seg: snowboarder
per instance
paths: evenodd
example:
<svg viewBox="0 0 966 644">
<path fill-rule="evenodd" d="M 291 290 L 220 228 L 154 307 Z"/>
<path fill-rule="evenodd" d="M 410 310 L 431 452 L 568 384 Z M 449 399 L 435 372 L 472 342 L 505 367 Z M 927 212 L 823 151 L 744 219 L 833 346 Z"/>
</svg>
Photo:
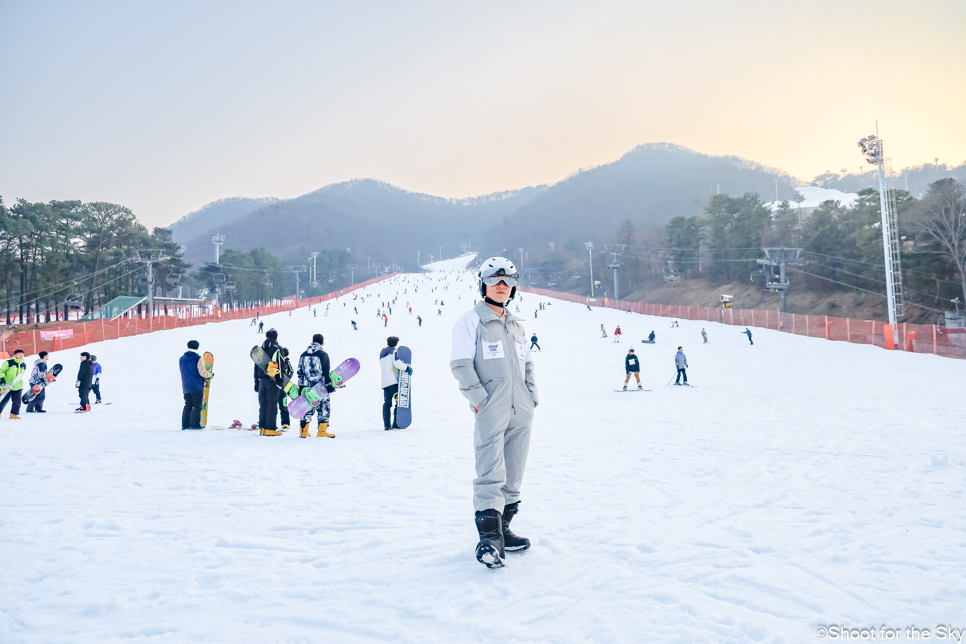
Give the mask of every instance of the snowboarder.
<svg viewBox="0 0 966 644">
<path fill-rule="evenodd" d="M 652 330 L 649 335 L 648 338 L 648 342 L 653 343 L 655 343 L 656 333 Z"/>
<path fill-rule="evenodd" d="M 677 377 L 674 384 L 680 386 L 682 375 L 684 380 L 683 384 L 687 387 L 688 381 L 686 371 L 688 365 L 686 357 L 683 352 L 683 348 L 679 346 L 674 358 L 677 371 Z"/>
<path fill-rule="evenodd" d="M 47 375 L 47 363 L 50 355 L 45 351 L 41 351 L 35 363 L 28 382 L 28 385 L 37 392 L 34 398 L 27 403 L 25 413 L 47 413 L 42 407 L 45 399 L 46 389 L 41 383 L 48 380 Z"/>
<path fill-rule="evenodd" d="M 411 375 L 413 369 L 397 358 L 396 349 L 399 341 L 398 337 L 392 336 L 387 339 L 387 346 L 381 350 L 379 357 L 382 385 L 384 396 L 383 412 L 384 430 L 389 431 L 393 429 L 399 429 L 393 413 L 394 399 L 398 391 L 398 374 L 400 370 L 406 371 Z"/>
<path fill-rule="evenodd" d="M 422 327 L 421 326 L 422 320 L 421 316 L 417 315 L 418 326 Z"/>
<path fill-rule="evenodd" d="M 615 343 L 619 343 L 622 334 L 621 330 L 619 326 L 617 326 L 615 330 L 614 335 L 615 339 L 614 340 Z"/>
<path fill-rule="evenodd" d="M 539 346 L 537 337 L 535 333 L 532 334 L 530 341 L 531 339 L 531 343 L 530 350 L 531 350 L 535 347 L 540 351 L 542 352 L 542 350 Z"/>
<path fill-rule="evenodd" d="M 359 330 L 358 329 L 356 322 L 353 320 L 351 323 L 352 329 L 355 331 Z"/>
<path fill-rule="evenodd" d="M 283 346 L 280 353 L 279 365 L 281 372 L 291 379 L 294 374 L 293 368 L 289 358 L 289 350 Z M 283 432 L 288 430 L 290 426 L 290 416 L 285 399 L 285 395 L 280 395 L 278 401 L 278 405 L 282 429 Z"/>
<path fill-rule="evenodd" d="M 326 390 L 330 393 L 336 390 L 331 383 L 329 355 L 323 350 L 324 338 L 322 334 L 317 333 L 312 336 L 312 342 L 299 358 L 298 377 L 299 385 L 302 389 L 302 393 L 324 381 Z M 327 431 L 331 410 L 329 396 L 307 412 L 300 422 L 300 438 L 308 438 L 310 420 L 313 415 L 317 413 L 318 427 L 317 437 L 336 437 Z"/>
<path fill-rule="evenodd" d="M 387 327 L 388 323 L 388 316 L 384 314 L 383 319 L 384 323 L 384 327 Z"/>
<path fill-rule="evenodd" d="M 101 364 L 97 362 L 97 358 L 95 355 L 91 355 L 91 360 L 93 367 L 93 380 L 92 390 L 96 398 L 95 404 L 101 404 L 102 402 L 101 394 L 99 384 L 99 378 L 102 372 Z"/>
<path fill-rule="evenodd" d="M 676 320 L 671 322 L 671 328 L 678 328 L 679 326 L 678 321 Z"/>
<path fill-rule="evenodd" d="M 188 350 L 179 358 L 179 365 L 181 376 L 184 401 L 182 416 L 182 430 L 201 430 L 201 412 L 205 382 L 213 377 L 213 373 L 207 370 L 203 358 L 196 352 L 200 345 L 197 340 L 192 340 L 187 343 Z"/>
<path fill-rule="evenodd" d="M 478 288 L 484 300 L 459 318 L 453 330 L 450 367 L 475 416 L 474 448 L 477 477 L 474 481 L 475 522 L 480 537 L 476 551 L 477 560 L 491 568 L 504 567 L 505 551 L 523 551 L 530 547 L 530 540 L 515 535 L 510 529 L 510 522 L 519 511 L 521 486 L 528 453 L 534 408 L 539 404 L 533 362 L 524 342 L 523 321 L 505 308 L 516 293 L 519 274 L 511 261 L 500 256 L 484 261 L 478 275 Z"/>
<path fill-rule="evenodd" d="M 600 331 L 601 329 L 602 336 L 600 337 L 605 338 L 607 337 L 607 335 L 606 330 L 603 324 L 601 324 Z"/>
<path fill-rule="evenodd" d="M 13 352 L 13 357 L 0 363 L 0 377 L 4 381 L 1 390 L 6 392 L 0 403 L 0 415 L 9 399 L 11 402 L 11 408 L 10 419 L 20 419 L 19 415 L 21 404 L 22 391 L 24 386 L 22 375 L 26 370 L 24 359 L 24 350 L 18 348 Z"/>
<path fill-rule="evenodd" d="M 628 383 L 632 374 L 633 374 L 638 385 L 638 389 L 642 389 L 639 373 L 640 369 L 639 361 L 635 355 L 633 348 L 630 348 L 625 359 L 625 367 L 626 375 L 623 390 L 626 391 Z"/>
<path fill-rule="evenodd" d="M 534 315 L 535 320 L 538 316 L 538 311 L 539 310 L 535 309 L 534 314 Z"/>
<path fill-rule="evenodd" d="M 280 366 L 276 361 L 280 359 L 281 353 L 281 347 L 277 341 L 277 332 L 274 328 L 265 333 L 265 339 L 261 347 L 268 355 L 272 361 L 264 371 L 258 364 L 254 364 L 254 388 L 258 392 L 259 408 L 259 418 L 258 427 L 262 436 L 276 436 L 282 434 L 277 429 L 277 411 L 281 377 Z"/>
<path fill-rule="evenodd" d="M 75 386 L 78 390 L 80 402 L 80 407 L 74 411 L 81 412 L 87 412 L 91 411 L 91 406 L 89 400 L 89 394 L 92 387 L 93 377 L 93 364 L 90 360 L 90 354 L 86 351 L 81 353 L 82 361 L 81 361 Z M 0 411 L 2 411 L 2 406 L 0 406 Z"/>
<path fill-rule="evenodd" d="M 708 336 L 704 328 L 702 328 L 701 335 L 703 339 L 703 343 L 708 343 Z"/>
<path fill-rule="evenodd" d="M 441 309 L 438 309 L 438 316 L 441 316 L 442 314 Z"/>
<path fill-rule="evenodd" d="M 752 334 L 748 328 L 746 327 L 745 331 L 744 331 L 740 333 L 746 334 L 748 338 L 751 345 L 753 345 Z"/>
<path fill-rule="evenodd" d="M 257 333 L 260 334 L 263 332 L 264 322 L 259 322 Z"/>
</svg>

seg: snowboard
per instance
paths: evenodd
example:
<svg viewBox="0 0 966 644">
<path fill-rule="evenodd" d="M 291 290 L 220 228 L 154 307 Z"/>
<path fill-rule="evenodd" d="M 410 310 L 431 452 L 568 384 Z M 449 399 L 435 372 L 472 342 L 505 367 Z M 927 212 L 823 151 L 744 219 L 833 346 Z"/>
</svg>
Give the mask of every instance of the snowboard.
<svg viewBox="0 0 966 644">
<path fill-rule="evenodd" d="M 642 392 L 648 392 L 652 390 L 650 389 L 638 389 L 634 388 L 636 389 L 629 389 L 625 390 L 623 389 L 619 390 L 615 390 L 615 392 L 621 393 Z"/>
<path fill-rule="evenodd" d="M 29 403 L 40 394 L 40 392 L 34 393 L 32 387 L 27 389 L 22 398 L 22 403 Z M 47 374 L 56 378 L 64 368 L 61 364 L 55 364 L 48 370 Z M 44 380 L 40 383 L 41 393 L 51 381 L 44 377 Z"/>
<path fill-rule="evenodd" d="M 305 392 L 289 403 L 287 408 L 291 416 L 301 420 L 310 410 L 316 407 L 330 395 L 324 381 L 317 384 L 310 389 L 311 394 L 307 396 Z M 338 386 L 358 373 L 361 365 L 357 359 L 349 358 L 339 365 L 335 370 L 330 373 L 330 381 L 333 386 Z M 314 398 L 314 402 L 309 399 Z"/>
<path fill-rule="evenodd" d="M 399 378 L 398 387 L 398 391 L 396 395 L 397 402 L 395 416 L 396 425 L 401 429 L 409 427 L 412 421 L 411 394 L 411 376 L 407 371 L 399 370 L 398 374 Z M 411 367 L 411 351 L 408 347 L 400 346 L 396 350 L 396 358 L 407 365 L 407 367 Z"/>
<path fill-rule="evenodd" d="M 0 395 L 6 394 L 9 391 L 20 382 L 22 381 L 23 377 L 26 373 L 26 365 L 25 365 L 25 370 L 18 375 L 13 382 L 8 385 L 4 385 L 0 386 Z"/>
<path fill-rule="evenodd" d="M 656 342 L 654 341 L 644 340 L 640 341 L 645 344 L 656 344 Z"/>
<path fill-rule="evenodd" d="M 277 359 L 281 356 L 269 356 L 260 346 L 256 346 L 251 349 L 250 355 L 252 359 L 261 369 L 267 373 L 267 369 L 270 363 L 274 361 L 279 364 Z M 297 383 L 293 382 L 288 375 L 280 371 L 279 375 L 281 378 L 282 384 L 278 386 L 288 398 L 293 399 L 298 396 L 298 388 Z"/>
<path fill-rule="evenodd" d="M 202 428 L 206 427 L 207 422 L 208 404 L 211 379 L 207 379 L 204 384 L 203 399 L 200 414 L 200 425 Z M 202 357 L 207 371 L 211 372 L 214 358 L 212 353 L 208 352 L 205 352 Z"/>
</svg>

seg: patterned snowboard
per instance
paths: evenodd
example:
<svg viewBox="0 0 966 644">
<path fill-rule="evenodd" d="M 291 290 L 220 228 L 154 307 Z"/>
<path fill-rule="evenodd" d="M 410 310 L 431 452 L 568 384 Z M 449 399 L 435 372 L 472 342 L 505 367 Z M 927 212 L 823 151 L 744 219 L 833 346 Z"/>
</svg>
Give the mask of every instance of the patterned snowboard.
<svg viewBox="0 0 966 644">
<path fill-rule="evenodd" d="M 206 428 L 208 411 L 208 403 L 211 379 L 205 381 L 203 393 L 203 398 L 200 415 L 200 427 Z M 211 372 L 214 358 L 212 353 L 208 352 L 205 352 L 202 357 L 207 371 Z"/>
<path fill-rule="evenodd" d="M 409 427 L 412 421 L 411 394 L 411 375 L 406 371 L 400 370 L 398 374 L 399 378 L 395 420 L 398 427 L 402 429 Z M 408 347 L 400 346 L 396 350 L 396 358 L 411 367 L 411 351 Z"/>
<path fill-rule="evenodd" d="M 304 393 L 288 404 L 288 410 L 291 416 L 298 419 L 303 418 L 312 408 L 317 406 L 330 395 L 326 388 L 324 382 L 320 382 L 310 390 L 319 398 L 314 404 L 307 399 Z M 339 382 L 344 382 L 358 373 L 361 365 L 357 359 L 351 358 L 341 363 L 330 375 L 332 384 Z"/>
</svg>

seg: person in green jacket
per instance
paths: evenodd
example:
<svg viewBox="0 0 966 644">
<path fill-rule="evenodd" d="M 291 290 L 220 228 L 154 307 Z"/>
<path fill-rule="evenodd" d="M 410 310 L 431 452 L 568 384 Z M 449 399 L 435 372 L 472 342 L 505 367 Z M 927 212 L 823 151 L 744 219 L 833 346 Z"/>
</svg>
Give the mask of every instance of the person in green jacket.
<svg viewBox="0 0 966 644">
<path fill-rule="evenodd" d="M 8 401 L 12 399 L 10 419 L 19 419 L 22 392 L 24 385 L 24 380 L 22 376 L 26 370 L 23 350 L 18 349 L 14 351 L 13 358 L 0 362 L 0 378 L 3 382 L 0 386 L 0 391 L 5 393 L 0 403 L 0 415 Z"/>
</svg>

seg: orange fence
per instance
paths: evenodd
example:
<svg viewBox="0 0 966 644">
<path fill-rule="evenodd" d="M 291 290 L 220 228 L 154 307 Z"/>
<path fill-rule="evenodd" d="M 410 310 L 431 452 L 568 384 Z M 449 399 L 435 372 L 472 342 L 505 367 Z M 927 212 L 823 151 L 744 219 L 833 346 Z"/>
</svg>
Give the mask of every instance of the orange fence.
<svg viewBox="0 0 966 644">
<path fill-rule="evenodd" d="M 894 349 L 966 359 L 966 329 L 949 329 L 943 326 L 898 323 L 898 334 L 887 324 L 872 320 L 858 320 L 836 317 L 781 313 L 777 311 L 749 309 L 729 309 L 680 305 L 663 305 L 598 298 L 596 302 L 590 302 L 588 297 L 531 287 L 529 293 L 587 305 L 634 312 L 640 314 L 689 320 L 701 320 L 738 326 L 767 328 L 800 335 L 863 344 L 870 344 L 888 349 Z"/>
<path fill-rule="evenodd" d="M 188 307 L 169 307 L 169 313 L 151 317 L 134 314 L 112 320 L 98 320 L 82 322 L 66 322 L 62 325 L 12 333 L 3 333 L 0 343 L 0 353 L 4 356 L 17 349 L 23 349 L 27 355 L 34 355 L 43 349 L 52 352 L 82 347 L 87 344 L 158 331 L 199 325 L 230 320 L 249 319 L 255 316 L 256 311 L 262 316 L 314 305 L 337 298 L 356 290 L 371 285 L 395 275 L 394 273 L 380 278 L 375 278 L 335 292 L 297 302 L 293 299 L 285 300 L 278 304 L 245 308 L 229 308 L 213 307 L 190 311 Z M 74 337 L 49 340 L 41 339 L 41 332 L 72 329 Z"/>
</svg>

